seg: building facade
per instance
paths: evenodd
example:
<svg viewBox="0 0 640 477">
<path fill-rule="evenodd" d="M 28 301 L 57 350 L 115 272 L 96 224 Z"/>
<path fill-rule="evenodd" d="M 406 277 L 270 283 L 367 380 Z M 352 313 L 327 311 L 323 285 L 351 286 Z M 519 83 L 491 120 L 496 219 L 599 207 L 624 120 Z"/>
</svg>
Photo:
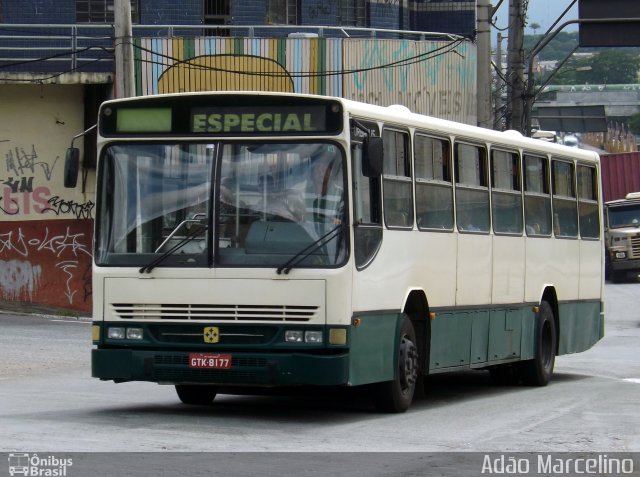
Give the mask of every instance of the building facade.
<svg viewBox="0 0 640 477">
<path fill-rule="evenodd" d="M 136 94 L 234 89 L 284 91 L 339 96 L 383 105 L 402 104 L 416 112 L 476 124 L 476 50 L 472 40 L 475 29 L 475 2 L 424 0 L 218 0 L 132 0 L 133 40 Z M 86 312 L 91 310 L 91 257 L 95 184 L 95 136 L 89 134 L 73 140 L 83 149 L 83 171 L 76 189 L 63 188 L 64 153 L 74 137 L 94 124 L 99 103 L 114 96 L 114 0 L 1 0 L 0 5 L 0 300 L 31 302 Z"/>
</svg>

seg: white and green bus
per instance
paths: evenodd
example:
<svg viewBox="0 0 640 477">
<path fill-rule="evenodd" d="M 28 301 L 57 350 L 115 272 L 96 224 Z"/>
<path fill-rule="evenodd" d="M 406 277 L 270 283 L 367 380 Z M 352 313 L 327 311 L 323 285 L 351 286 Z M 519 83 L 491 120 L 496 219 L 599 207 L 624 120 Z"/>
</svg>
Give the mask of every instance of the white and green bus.
<svg viewBox="0 0 640 477">
<path fill-rule="evenodd" d="M 544 385 L 550 381 L 556 355 L 586 351 L 603 336 L 603 240 L 599 158 L 595 153 L 411 113 L 402 106 L 380 107 L 337 98 L 295 94 L 228 92 L 175 94 L 107 101 L 99 111 L 97 189 L 93 278 L 93 377 L 118 382 L 145 381 L 174 385 L 182 403 L 210 404 L 218 392 L 232 393 L 237 388 L 305 386 L 366 386 L 378 410 L 406 411 L 425 375 L 465 369 L 489 370 L 498 382 Z M 67 177 L 72 185 L 78 154 L 70 153 Z"/>
</svg>

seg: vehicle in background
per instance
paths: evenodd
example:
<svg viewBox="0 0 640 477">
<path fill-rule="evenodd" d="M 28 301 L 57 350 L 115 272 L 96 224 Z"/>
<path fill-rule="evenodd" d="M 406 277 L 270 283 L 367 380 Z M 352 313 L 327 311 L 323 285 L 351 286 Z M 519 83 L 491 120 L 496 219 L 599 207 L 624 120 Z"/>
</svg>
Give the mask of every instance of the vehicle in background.
<svg viewBox="0 0 640 477">
<path fill-rule="evenodd" d="M 637 275 L 640 271 L 640 192 L 634 192 L 626 195 L 625 199 L 606 202 L 605 208 L 605 277 L 615 282 L 619 282 L 625 279 L 632 271 Z"/>
<path fill-rule="evenodd" d="M 574 135 L 565 135 L 563 139 L 563 144 L 570 147 L 579 147 L 579 142 L 578 138 Z"/>
<path fill-rule="evenodd" d="M 557 143 L 558 141 L 558 137 L 555 131 L 537 130 L 533 132 L 531 137 L 535 139 L 538 139 L 543 141 Z"/>
</svg>

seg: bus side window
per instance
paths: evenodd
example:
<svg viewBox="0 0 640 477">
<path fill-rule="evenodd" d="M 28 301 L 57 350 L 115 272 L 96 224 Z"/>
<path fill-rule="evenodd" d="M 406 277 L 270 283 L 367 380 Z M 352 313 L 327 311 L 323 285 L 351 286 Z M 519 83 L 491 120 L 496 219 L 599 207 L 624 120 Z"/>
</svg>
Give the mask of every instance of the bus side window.
<svg viewBox="0 0 640 477">
<path fill-rule="evenodd" d="M 596 171 L 595 167 L 577 165 L 578 193 L 579 223 L 581 237 L 595 239 L 599 238 L 600 232 L 600 226 L 598 209 L 597 180 Z"/>
<path fill-rule="evenodd" d="M 560 237 L 575 238 L 578 234 L 577 202 L 576 201 L 574 167 L 573 163 L 553 159 L 552 162 L 552 178 L 554 233 Z"/>
<path fill-rule="evenodd" d="M 489 204 L 489 193 L 487 173 L 487 156 L 485 147 L 461 143 L 455 144 L 456 198 L 456 218 L 458 230 L 470 232 L 489 232 L 490 223 Z"/>
<path fill-rule="evenodd" d="M 549 190 L 549 171 L 547 158 L 535 156 L 525 154 L 524 156 L 525 222 L 525 226 L 527 235 L 540 236 L 551 236 L 551 200 Z"/>
<path fill-rule="evenodd" d="M 383 133 L 384 148 L 383 173 L 384 217 L 387 227 L 400 227 L 410 229 L 413 225 L 413 188 L 410 157 L 409 136 L 407 132 L 385 129 Z"/>
<path fill-rule="evenodd" d="M 358 268 L 363 268 L 372 260 L 378 250 L 382 240 L 381 204 L 380 195 L 380 178 L 368 178 L 362 174 L 362 144 L 353 142 L 351 149 L 352 153 L 354 212 L 354 247 L 355 263 Z"/>
<path fill-rule="evenodd" d="M 518 153 L 493 149 L 491 153 L 492 209 L 493 227 L 495 233 L 512 234 L 521 234 L 523 225 L 522 212 L 522 204 L 520 172 L 520 159 Z"/>
<path fill-rule="evenodd" d="M 416 181 L 416 215 L 418 228 L 422 229 L 453 230 L 453 191 L 451 173 L 451 160 L 450 141 L 442 139 L 429 137 L 421 134 L 416 134 L 414 140 L 414 149 L 415 153 L 414 166 Z"/>
</svg>

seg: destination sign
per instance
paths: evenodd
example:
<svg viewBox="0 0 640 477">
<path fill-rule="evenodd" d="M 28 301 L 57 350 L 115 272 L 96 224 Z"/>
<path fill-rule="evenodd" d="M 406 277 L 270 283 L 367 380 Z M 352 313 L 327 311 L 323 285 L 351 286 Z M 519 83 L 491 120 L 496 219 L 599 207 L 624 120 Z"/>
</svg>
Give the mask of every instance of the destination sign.
<svg viewBox="0 0 640 477">
<path fill-rule="evenodd" d="M 327 130 L 326 107 L 318 105 L 309 105 L 304 107 L 288 106 L 229 107 L 193 108 L 191 112 L 191 133 L 257 133 L 266 134 L 273 133 L 278 134 L 297 133 L 315 133 Z"/>
<path fill-rule="evenodd" d="M 261 136 L 308 136 L 337 135 L 343 132 L 344 122 L 344 111 L 340 101 L 333 98 L 315 97 L 287 94 L 244 94 L 213 93 L 209 94 L 180 94 L 151 96 L 106 102 L 100 107 L 99 126 L 100 134 L 105 137 L 200 137 L 205 135 L 226 137 Z"/>
</svg>

